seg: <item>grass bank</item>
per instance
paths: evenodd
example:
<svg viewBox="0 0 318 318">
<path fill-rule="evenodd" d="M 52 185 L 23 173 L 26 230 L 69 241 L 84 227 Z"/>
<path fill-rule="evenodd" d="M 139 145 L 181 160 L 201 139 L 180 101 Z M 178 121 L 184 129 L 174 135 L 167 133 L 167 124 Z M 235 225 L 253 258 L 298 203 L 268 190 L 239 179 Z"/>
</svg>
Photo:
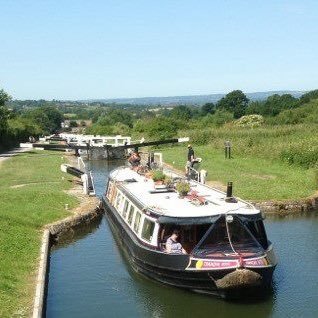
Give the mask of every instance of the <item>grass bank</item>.
<svg viewBox="0 0 318 318">
<path fill-rule="evenodd" d="M 316 190 L 315 178 L 313 169 L 306 169 L 300 166 L 294 165 L 290 165 L 275 157 L 265 149 L 254 153 L 253 152 L 239 151 L 234 145 L 233 152 L 233 159 L 225 159 L 224 156 L 223 144 L 219 140 L 214 144 L 202 145 L 194 146 L 195 153 L 196 157 L 202 157 L 203 161 L 200 167 L 208 171 L 208 181 L 214 181 L 216 184 L 221 183 L 225 185 L 227 181 L 233 181 L 235 195 L 247 200 L 279 200 L 298 199 L 307 197 L 313 194 Z M 179 146 L 175 147 L 162 149 L 164 161 L 179 169 L 184 170 L 187 154 L 186 146 Z"/>
<path fill-rule="evenodd" d="M 62 180 L 63 174 L 60 170 L 60 166 L 65 160 L 60 153 L 52 152 L 29 152 L 20 154 L 1 163 L 0 164 L 0 254 L 0 317 L 29 317 L 31 312 L 34 293 L 35 278 L 37 271 L 41 233 L 41 228 L 46 224 L 69 215 L 64 208 L 68 203 L 71 209 L 78 202 L 75 198 L 68 195 L 63 191 L 73 186 L 66 178 Z"/>
<path fill-rule="evenodd" d="M 232 142 L 233 148 L 235 155 L 239 155 L 251 157 L 268 158 L 285 161 L 286 163 L 299 165 L 305 168 L 312 167 L 315 165 L 318 159 L 317 155 L 318 151 L 318 124 L 276 125 L 278 126 L 263 126 L 255 128 L 243 127 L 237 127 L 233 122 L 220 127 L 209 127 L 208 125 L 199 129 L 193 129 L 185 131 L 179 131 L 179 136 L 188 136 L 193 144 L 202 146 L 209 145 L 216 149 L 223 149 L 224 145 L 224 141 L 229 140 Z"/>
</svg>

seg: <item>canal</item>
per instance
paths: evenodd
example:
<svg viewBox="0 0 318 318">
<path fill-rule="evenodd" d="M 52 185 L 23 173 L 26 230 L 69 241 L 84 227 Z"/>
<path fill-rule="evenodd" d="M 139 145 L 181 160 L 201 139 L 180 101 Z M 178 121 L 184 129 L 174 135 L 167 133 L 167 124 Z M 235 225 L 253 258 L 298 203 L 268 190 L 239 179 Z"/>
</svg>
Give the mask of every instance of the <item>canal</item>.
<svg viewBox="0 0 318 318">
<path fill-rule="evenodd" d="M 268 217 L 265 223 L 269 238 L 274 242 L 279 261 L 274 277 L 274 292 L 268 299 L 256 302 L 229 302 L 208 296 L 204 296 L 159 284 L 132 272 L 125 259 L 115 242 L 105 217 L 88 226 L 83 227 L 52 248 L 50 260 L 50 268 L 46 312 L 46 318 L 81 317 L 220 317 L 259 317 L 318 317 L 318 277 L 317 273 L 318 263 L 318 218 L 315 213 L 306 216 Z M 104 161 L 90 162 L 98 195 L 102 195 L 106 184 L 105 175 L 119 163 L 108 163 Z"/>
</svg>

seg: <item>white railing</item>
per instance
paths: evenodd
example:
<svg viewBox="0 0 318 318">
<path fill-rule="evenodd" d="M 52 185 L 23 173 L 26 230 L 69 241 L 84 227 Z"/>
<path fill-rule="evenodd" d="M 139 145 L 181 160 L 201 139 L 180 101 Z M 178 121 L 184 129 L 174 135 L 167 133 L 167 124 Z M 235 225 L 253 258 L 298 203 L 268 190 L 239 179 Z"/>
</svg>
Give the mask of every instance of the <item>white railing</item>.
<svg viewBox="0 0 318 318">
<path fill-rule="evenodd" d="M 61 132 L 60 137 L 66 139 L 68 143 L 75 143 L 79 145 L 84 145 L 88 143 L 90 146 L 99 147 L 103 147 L 104 145 L 121 146 L 127 144 L 131 144 L 131 137 L 129 136 L 123 136 L 119 135 L 113 136 L 89 135 L 77 134 L 62 133 Z"/>
</svg>

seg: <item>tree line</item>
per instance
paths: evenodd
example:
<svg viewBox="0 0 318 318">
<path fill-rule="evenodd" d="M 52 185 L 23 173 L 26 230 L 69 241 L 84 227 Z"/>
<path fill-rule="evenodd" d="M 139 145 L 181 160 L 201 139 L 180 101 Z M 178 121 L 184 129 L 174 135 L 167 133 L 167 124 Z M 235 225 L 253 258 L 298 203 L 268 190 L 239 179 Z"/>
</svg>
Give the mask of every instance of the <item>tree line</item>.
<svg viewBox="0 0 318 318">
<path fill-rule="evenodd" d="M 130 134 L 138 136 L 144 135 L 150 138 L 156 138 L 163 139 L 172 137 L 177 135 L 178 130 L 201 130 L 210 127 L 218 127 L 230 122 L 236 121 L 246 115 L 261 115 L 259 116 L 252 116 L 252 120 L 256 120 L 258 124 L 265 122 L 270 125 L 295 123 L 295 111 L 305 113 L 302 106 L 308 104 L 311 100 L 318 99 L 318 90 L 313 91 L 306 93 L 299 98 L 286 94 L 281 95 L 275 94 L 262 101 L 250 101 L 242 91 L 238 90 L 234 90 L 223 97 L 216 103 L 207 103 L 200 107 L 180 105 L 172 108 L 144 109 L 141 111 L 133 111 L 128 108 L 124 109 L 111 109 L 97 108 L 93 116 L 93 125 L 85 130 L 89 133 L 96 134 Z"/>
<path fill-rule="evenodd" d="M 20 110 L 8 108 L 6 105 L 12 100 L 11 96 L 2 89 L 0 91 L 0 151 L 2 151 L 17 146 L 21 142 L 27 141 L 31 135 L 32 136 L 36 137 L 41 135 L 54 133 L 60 129 L 63 118 L 63 114 L 56 107 L 47 105 L 25 110 Z"/>
<path fill-rule="evenodd" d="M 70 119 L 75 127 L 73 120 L 78 119 L 82 120 L 91 119 L 93 123 L 91 127 L 85 127 L 85 133 L 107 135 L 131 135 L 135 137 L 143 136 L 149 138 L 163 139 L 177 136 L 179 130 L 203 130 L 209 127 L 218 127 L 230 122 L 234 122 L 243 116 L 255 114 L 262 116 L 266 119 L 255 118 L 260 122 L 265 122 L 270 125 L 281 124 L 292 124 L 304 121 L 313 121 L 317 116 L 313 115 L 317 108 L 309 102 L 318 98 L 318 90 L 314 90 L 304 94 L 299 99 L 289 94 L 279 95 L 275 94 L 262 101 L 250 101 L 241 90 L 235 90 L 227 94 L 216 103 L 206 103 L 200 107 L 196 105 L 182 105 L 171 107 L 120 104 L 120 105 L 95 102 L 91 103 L 75 102 L 47 101 L 43 100 L 35 101 L 13 101 L 10 95 L 0 89 L 0 150 L 14 146 L 19 142 L 27 140 L 29 136 L 36 136 L 54 133 L 61 130 L 61 122 L 65 119 Z"/>
</svg>

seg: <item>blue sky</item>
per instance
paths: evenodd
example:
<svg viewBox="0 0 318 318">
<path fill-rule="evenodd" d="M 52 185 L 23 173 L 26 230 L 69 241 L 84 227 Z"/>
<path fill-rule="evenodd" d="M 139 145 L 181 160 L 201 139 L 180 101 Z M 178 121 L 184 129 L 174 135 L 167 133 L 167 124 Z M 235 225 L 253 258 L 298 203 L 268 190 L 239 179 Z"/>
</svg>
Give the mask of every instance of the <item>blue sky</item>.
<svg viewBox="0 0 318 318">
<path fill-rule="evenodd" d="M 288 89 L 293 90 L 308 90 L 317 88 L 318 52 L 318 1 L 296 1 L 252 0 L 248 1 L 160 0 L 73 1 L 69 0 L 47 1 L 0 0 L 0 86 L 18 99 L 73 99 L 187 95 L 229 92 L 235 88 L 248 92 Z"/>
</svg>

